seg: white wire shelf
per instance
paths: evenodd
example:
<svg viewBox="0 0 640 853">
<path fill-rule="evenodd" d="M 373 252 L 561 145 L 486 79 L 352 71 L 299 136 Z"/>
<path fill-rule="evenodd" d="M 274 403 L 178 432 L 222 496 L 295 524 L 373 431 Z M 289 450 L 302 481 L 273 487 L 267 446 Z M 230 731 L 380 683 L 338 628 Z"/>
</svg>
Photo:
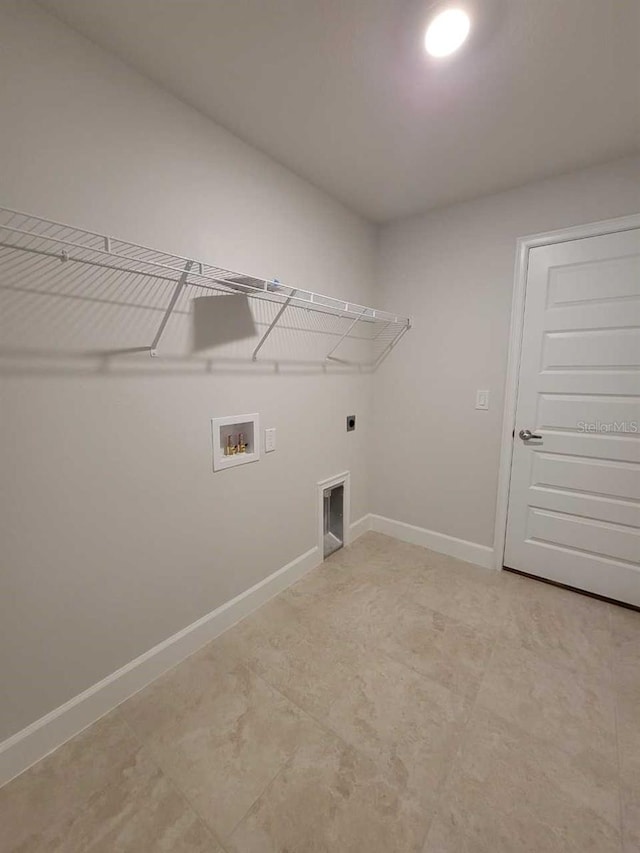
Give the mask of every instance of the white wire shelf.
<svg viewBox="0 0 640 853">
<path fill-rule="evenodd" d="M 0 288 L 56 300 L 74 299 L 148 312 L 137 333 L 147 336 L 148 344 L 134 339 L 119 351 L 144 352 L 156 357 L 161 340 L 179 335 L 179 324 L 175 321 L 189 316 L 191 298 L 206 295 L 244 294 L 251 302 L 257 331 L 248 354 L 253 359 L 278 357 L 278 353 L 291 350 L 291 342 L 314 336 L 316 340 L 312 347 L 305 347 L 305 354 L 318 360 L 376 368 L 411 326 L 411 318 L 283 284 L 277 280 L 261 279 L 60 223 L 0 207 Z"/>
</svg>

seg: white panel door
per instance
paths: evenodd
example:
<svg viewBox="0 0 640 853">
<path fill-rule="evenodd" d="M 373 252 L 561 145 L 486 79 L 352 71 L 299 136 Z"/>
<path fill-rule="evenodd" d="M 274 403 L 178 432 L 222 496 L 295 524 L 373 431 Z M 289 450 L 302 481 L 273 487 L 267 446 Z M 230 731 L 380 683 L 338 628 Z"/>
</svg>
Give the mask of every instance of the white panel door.
<svg viewBox="0 0 640 853">
<path fill-rule="evenodd" d="M 530 249 L 504 566 L 639 606 L 640 602 L 640 229 Z"/>
</svg>

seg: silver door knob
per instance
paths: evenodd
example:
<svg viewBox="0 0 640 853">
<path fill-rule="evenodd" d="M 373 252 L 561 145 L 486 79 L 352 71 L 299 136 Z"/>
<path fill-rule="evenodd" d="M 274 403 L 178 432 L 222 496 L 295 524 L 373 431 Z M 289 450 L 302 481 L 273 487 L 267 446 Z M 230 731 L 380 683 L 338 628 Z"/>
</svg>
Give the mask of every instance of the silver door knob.
<svg viewBox="0 0 640 853">
<path fill-rule="evenodd" d="M 542 439 L 542 436 L 537 434 L 532 433 L 529 429 L 522 429 L 519 433 L 519 438 L 526 442 L 532 439 Z"/>
</svg>

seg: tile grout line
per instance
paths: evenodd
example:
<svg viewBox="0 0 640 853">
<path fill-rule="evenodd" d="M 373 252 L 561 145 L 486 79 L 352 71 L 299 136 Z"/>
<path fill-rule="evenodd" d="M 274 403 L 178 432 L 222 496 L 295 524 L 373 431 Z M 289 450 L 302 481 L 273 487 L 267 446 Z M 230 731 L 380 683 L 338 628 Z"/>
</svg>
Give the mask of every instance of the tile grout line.
<svg viewBox="0 0 640 853">
<path fill-rule="evenodd" d="M 410 593 L 403 593 L 397 598 L 396 604 L 403 604 L 407 599 L 421 609 L 441 617 L 457 626 L 480 635 L 491 643 L 492 650 L 496 638 L 496 634 L 476 625 L 471 624 L 420 602 L 414 602 L 408 597 Z M 428 682 L 436 684 L 454 694 L 465 698 L 465 694 L 442 683 L 390 653 L 380 646 L 374 640 L 371 647 L 381 656 L 399 665 L 424 679 Z M 332 626 L 332 630 L 338 635 L 343 634 L 347 640 L 347 636 L 338 626 Z M 304 607 L 288 602 L 294 608 L 304 615 Z"/>
<path fill-rule="evenodd" d="M 220 847 L 223 853 L 227 853 L 227 849 L 223 844 L 218 834 L 209 823 L 192 802 L 182 788 L 164 768 L 159 763 L 152 749 L 138 734 L 129 723 L 124 714 L 120 711 L 119 706 L 113 711 L 117 711 L 118 715 L 126 727 L 134 737 L 140 748 L 144 749 L 151 762 L 162 776 L 188 807 L 192 810 L 214 842 Z"/>
<path fill-rule="evenodd" d="M 249 661 L 239 661 L 256 677 L 304 716 L 314 722 L 323 732 L 336 738 L 348 748 L 353 749 L 360 753 L 359 749 L 348 742 L 340 735 L 332 729 L 321 722 L 313 715 L 285 694 L 252 666 Z M 304 745 L 300 743 L 292 752 L 278 769 L 274 775 L 266 784 L 228 834 L 229 840 L 240 825 L 245 819 L 256 804 L 284 771 Z"/>
<path fill-rule="evenodd" d="M 298 745 L 278 769 L 272 778 L 266 783 L 264 787 L 252 802 L 246 811 L 239 819 L 228 834 L 228 840 L 230 840 L 238 828 L 249 815 L 254 807 L 285 770 L 302 747 L 302 745 Z"/>
<path fill-rule="evenodd" d="M 311 720 L 322 729 L 322 731 L 337 738 L 347 746 L 351 748 L 356 748 L 335 731 L 331 727 L 317 719 L 314 715 L 288 696 L 279 688 L 273 684 L 261 673 L 257 671 L 249 664 L 248 665 L 252 673 L 266 684 L 280 696 L 293 706 L 300 712 Z M 292 754 L 293 755 L 298 749 L 297 747 Z"/>
<path fill-rule="evenodd" d="M 119 706 L 114 709 L 118 714 L 134 737 L 138 744 L 143 747 L 158 770 L 165 777 L 202 822 L 214 840 L 222 849 L 226 853 L 226 848 L 223 844 L 219 833 L 215 831 L 206 818 L 170 774 L 158 761 L 152 749 L 135 731 L 126 719 Z M 250 661 L 243 653 L 235 659 L 238 664 L 250 672 L 300 713 L 314 722 L 323 732 L 336 738 L 345 746 L 367 757 L 361 750 L 348 742 L 339 734 L 319 720 L 278 688 L 252 666 Z M 295 748 L 252 802 L 230 831 L 225 837 L 229 839 L 249 813 L 254 806 L 290 763 L 302 746 L 302 744 Z M 297 610 L 294 604 L 287 602 L 292 609 Z M 181 665 L 185 661 L 180 661 L 175 668 Z M 281 594 L 274 597 L 279 598 Z"/>
<path fill-rule="evenodd" d="M 351 743 L 342 735 L 326 724 L 319 720 L 311 713 L 285 694 L 265 677 L 248 665 L 252 672 L 266 684 L 317 725 L 326 734 L 336 739 L 348 749 L 352 750 L 368 761 L 372 761 L 379 769 L 385 770 L 381 765 L 360 747 Z M 229 837 L 235 832 L 238 827 L 247 816 L 255 804 L 266 792 L 291 762 L 303 745 L 299 745 L 266 786 L 235 826 Z M 429 816 L 427 812 L 425 816 Z"/>
<path fill-rule="evenodd" d="M 255 670 L 251 663 L 246 664 L 256 676 L 260 678 L 274 690 L 319 725 L 324 731 L 337 737 L 346 745 L 365 755 L 361 748 L 351 743 L 335 730 L 325 723 L 318 719 L 309 711 L 302 706 L 295 700 L 291 698 L 278 687 L 271 682 L 266 675 Z M 382 658 L 401 667 L 401 668 L 424 681 L 446 691 L 463 700 L 467 698 L 464 694 L 441 683 L 424 673 L 417 670 L 409 664 L 396 658 L 384 650 L 375 645 L 370 649 L 375 652 Z M 359 671 L 348 663 L 343 664 L 357 675 Z M 487 661 L 492 654 L 492 650 L 487 657 Z M 484 677 L 484 671 L 480 680 Z"/>
<path fill-rule="evenodd" d="M 6 782 L 4 785 L 0 786 L 0 790 L 4 790 L 17 780 L 23 778 L 34 768 L 38 766 L 81 735 L 86 733 L 100 722 L 117 711 L 117 707 L 102 716 L 97 720 L 53 750 L 16 776 Z M 118 783 L 117 777 L 98 786 L 87 802 L 83 804 L 82 809 L 75 810 L 67 818 L 58 816 L 54 819 L 50 825 L 55 829 L 62 827 L 69 818 L 74 822 L 79 815 L 83 813 L 87 804 L 91 799 L 99 797 L 110 789 L 110 788 Z M 139 747 L 142 746 L 137 736 L 133 732 L 135 741 Z M 130 726 L 126 725 L 126 728 L 131 732 Z"/>
<path fill-rule="evenodd" d="M 295 748 L 265 785 L 236 823 L 228 834 L 228 839 L 231 839 L 236 830 L 249 814 L 253 808 L 290 763 L 295 756 L 302 747 L 302 743 Z M 238 662 L 257 678 L 265 684 L 268 688 L 276 693 L 289 704 L 294 706 L 296 710 L 309 717 L 315 721 L 307 712 L 291 700 L 259 673 L 254 670 L 249 661 L 242 660 Z"/>
<path fill-rule="evenodd" d="M 355 751 L 367 759 L 376 761 L 358 746 L 347 741 L 342 735 L 326 724 L 317 719 L 314 715 L 284 693 L 264 675 L 256 671 L 251 664 L 247 663 L 248 667 L 271 688 L 311 719 L 324 731 L 340 740 L 345 746 Z M 467 712 L 466 719 L 461 726 L 460 737 L 460 742 L 451 762 L 450 769 L 453 764 L 462 746 L 471 716 L 475 708 L 480 689 L 493 655 L 500 631 L 492 639 L 491 648 L 474 697 Z M 407 664 L 396 659 L 378 647 L 374 646 L 375 651 L 388 660 L 399 665 L 405 670 L 417 676 L 427 684 L 433 684 L 464 700 L 466 696 L 441 684 L 423 673 L 417 671 Z M 429 818 L 428 826 L 420 849 L 424 847 L 431 825 L 432 820 L 436 813 L 438 803 L 446 782 L 450 775 L 451 769 L 440 782 L 435 793 L 434 802 L 434 807 L 430 812 L 425 810 L 425 816 Z M 442 614 L 445 618 L 477 631 L 490 639 L 483 631 L 446 615 Z M 260 796 L 264 794 L 268 788 L 298 751 L 297 749 L 265 788 Z M 235 827 L 234 831 L 257 801 L 259 796 Z M 424 609 L 436 613 L 441 613 L 426 607 Z M 299 609 L 293 604 L 288 602 L 295 610 Z"/>
</svg>

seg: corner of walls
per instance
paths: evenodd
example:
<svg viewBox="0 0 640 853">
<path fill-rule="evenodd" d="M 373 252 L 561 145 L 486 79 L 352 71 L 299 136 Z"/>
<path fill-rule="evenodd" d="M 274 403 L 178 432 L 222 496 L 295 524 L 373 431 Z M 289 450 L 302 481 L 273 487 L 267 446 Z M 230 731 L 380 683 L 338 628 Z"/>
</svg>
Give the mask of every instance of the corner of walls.
<svg viewBox="0 0 640 853">
<path fill-rule="evenodd" d="M 476 565 L 485 568 L 495 569 L 494 549 L 483 545 L 454 537 L 421 527 L 378 515 L 372 514 L 370 518 L 370 529 L 408 543 L 417 545 Z"/>
<path fill-rule="evenodd" d="M 456 547 L 461 557 L 485 564 L 494 539 L 499 464 L 517 240 L 523 236 L 636 213 L 640 210 L 640 155 L 631 155 L 603 164 L 438 209 L 387 224 L 377 232 L 377 283 L 382 307 L 399 292 L 408 303 L 415 325 L 402 341 L 402 351 L 394 353 L 381 367 L 376 378 L 373 421 L 372 514 L 396 519 L 393 535 L 401 536 L 397 523 L 428 547 L 431 534 L 468 544 Z M 476 389 L 490 389 L 489 411 L 475 410 Z"/>
</svg>

